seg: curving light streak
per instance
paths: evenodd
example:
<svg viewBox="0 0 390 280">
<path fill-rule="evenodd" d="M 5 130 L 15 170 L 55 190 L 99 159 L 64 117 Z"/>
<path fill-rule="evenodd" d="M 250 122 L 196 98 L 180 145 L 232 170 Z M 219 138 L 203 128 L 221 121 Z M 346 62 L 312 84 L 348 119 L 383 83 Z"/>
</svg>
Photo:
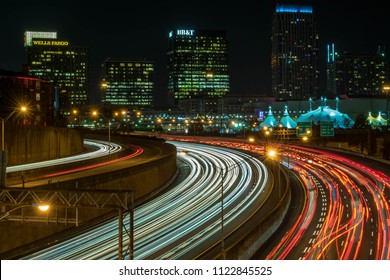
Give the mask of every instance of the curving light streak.
<svg viewBox="0 0 390 280">
<path fill-rule="evenodd" d="M 389 233 L 390 225 L 389 198 L 390 184 L 390 178 L 384 174 L 352 160 L 335 154 L 304 147 L 287 146 L 283 147 L 289 151 L 289 162 L 306 187 L 306 204 L 313 203 L 313 198 L 307 195 L 309 189 L 318 191 L 319 195 L 317 201 L 318 206 L 311 212 L 304 206 L 301 214 L 294 225 L 267 258 L 275 258 L 282 259 L 287 258 L 291 255 L 297 255 L 296 248 L 304 247 L 300 259 L 390 259 L 390 237 Z"/>
<path fill-rule="evenodd" d="M 191 259 L 198 255 L 204 248 L 208 248 L 220 242 L 221 226 L 221 186 L 224 185 L 224 221 L 226 234 L 237 227 L 251 215 L 253 204 L 260 204 L 265 201 L 261 194 L 265 189 L 268 176 L 265 166 L 258 160 L 244 153 L 230 149 L 210 147 L 205 145 L 186 143 L 174 142 L 178 149 L 187 151 L 185 156 L 178 152 L 178 159 L 189 167 L 190 173 L 182 182 L 158 197 L 136 208 L 134 214 L 134 259 Z M 78 236 L 26 257 L 23 259 L 117 259 L 117 245 L 118 223 L 117 219 L 113 219 L 108 222 L 98 226 Z M 253 174 L 254 170 L 260 177 L 255 181 Z M 124 235 L 124 241 L 128 243 L 128 236 Z M 230 170 L 222 175 L 221 170 Z"/>
<path fill-rule="evenodd" d="M 30 170 L 32 169 L 36 169 L 58 165 L 62 165 L 68 163 L 83 161 L 83 160 L 95 158 L 108 155 L 114 153 L 121 151 L 123 149 L 120 145 L 113 143 L 109 143 L 105 141 L 93 140 L 87 139 L 83 141 L 85 146 L 86 145 L 98 148 L 99 149 L 91 152 L 73 156 L 63 158 L 31 163 L 27 164 L 12 166 L 7 167 L 7 173 Z"/>
</svg>

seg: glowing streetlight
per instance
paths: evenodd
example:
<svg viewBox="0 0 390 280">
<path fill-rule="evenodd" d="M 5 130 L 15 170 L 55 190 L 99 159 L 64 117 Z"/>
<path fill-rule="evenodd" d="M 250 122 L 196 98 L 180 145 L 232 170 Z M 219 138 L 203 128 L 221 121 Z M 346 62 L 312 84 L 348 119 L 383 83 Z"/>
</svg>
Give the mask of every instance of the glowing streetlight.
<svg viewBox="0 0 390 280">
<path fill-rule="evenodd" d="M 271 132 L 269 131 L 267 126 L 264 126 L 263 129 L 265 137 L 264 146 L 264 154 L 268 153 L 267 152 L 268 138 L 268 136 L 269 136 Z"/>
<path fill-rule="evenodd" d="M 277 165 L 278 179 L 278 186 L 279 184 L 278 191 L 279 199 L 281 199 L 281 169 L 280 165 Z M 267 153 L 267 154 L 269 158 L 274 159 L 276 159 L 278 156 L 278 152 L 272 149 Z M 277 164 L 277 162 L 274 162 L 274 164 Z"/>
<path fill-rule="evenodd" d="M 40 204 L 42 205 L 38 205 L 37 208 L 42 211 L 47 211 L 50 207 L 50 205 L 46 204 Z"/>
<path fill-rule="evenodd" d="M 25 106 L 21 106 L 10 113 L 7 117 L 3 118 L 1 118 L 2 130 L 1 147 L 0 164 L 1 168 L 0 173 L 0 187 L 5 187 L 6 185 L 6 160 L 5 141 L 5 124 L 15 112 L 19 111 L 23 113 L 27 113 L 27 107 Z"/>
<path fill-rule="evenodd" d="M 271 150 L 268 152 L 268 156 L 272 158 L 274 158 L 277 154 L 275 150 Z"/>
<path fill-rule="evenodd" d="M 0 220 L 2 220 L 6 218 L 6 217 L 10 215 L 10 213 L 16 210 L 27 207 L 31 207 L 38 208 L 40 211 L 45 212 L 49 210 L 50 206 L 49 204 L 33 203 L 34 204 L 30 204 L 22 205 L 18 206 L 6 212 L 0 216 Z"/>
<path fill-rule="evenodd" d="M 109 154 L 110 156 L 111 146 L 111 139 L 110 124 L 110 118 L 106 118 L 104 115 L 97 111 L 93 111 L 92 114 L 93 116 L 97 116 L 100 115 L 104 118 L 108 120 L 108 134 L 109 150 Z"/>
</svg>

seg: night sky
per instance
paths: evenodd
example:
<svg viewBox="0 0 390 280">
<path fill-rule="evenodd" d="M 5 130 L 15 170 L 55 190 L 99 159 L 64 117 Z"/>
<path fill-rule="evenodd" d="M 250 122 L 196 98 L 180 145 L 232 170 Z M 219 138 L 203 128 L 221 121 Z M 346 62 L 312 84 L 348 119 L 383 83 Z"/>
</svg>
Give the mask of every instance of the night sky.
<svg viewBox="0 0 390 280">
<path fill-rule="evenodd" d="M 165 103 L 166 83 L 166 53 L 168 42 L 168 32 L 175 28 L 202 29 L 219 29 L 226 30 L 230 48 L 231 92 L 235 95 L 269 95 L 271 91 L 271 76 L 270 65 L 272 16 L 276 3 L 312 5 L 320 39 L 321 69 L 321 92 L 324 92 L 325 58 L 325 48 L 327 43 L 334 42 L 338 51 L 363 51 L 374 52 L 379 45 L 386 46 L 389 54 L 390 42 L 390 5 L 388 0 L 375 0 L 360 4 L 351 0 L 285 1 L 172 1 L 105 1 L 103 5 L 95 1 L 91 5 L 81 1 L 2 1 L 0 21 L 0 69 L 20 71 L 22 65 L 26 63 L 23 42 L 24 30 L 39 31 L 58 31 L 58 39 L 68 39 L 72 45 L 86 46 L 90 47 L 91 77 L 91 84 L 97 84 L 101 64 L 107 56 L 116 59 L 147 59 L 155 62 L 155 89 L 157 100 Z M 96 90 L 93 91 L 90 97 L 92 104 L 98 102 Z"/>
</svg>

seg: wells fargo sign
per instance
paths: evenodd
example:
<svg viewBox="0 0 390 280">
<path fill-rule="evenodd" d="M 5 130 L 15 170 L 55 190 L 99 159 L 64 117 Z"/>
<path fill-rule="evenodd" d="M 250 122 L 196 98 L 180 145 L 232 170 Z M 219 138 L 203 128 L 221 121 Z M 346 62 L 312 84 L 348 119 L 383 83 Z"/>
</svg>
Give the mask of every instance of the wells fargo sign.
<svg viewBox="0 0 390 280">
<path fill-rule="evenodd" d="M 68 46 L 70 42 L 66 41 L 48 40 L 47 40 L 33 40 L 33 46 Z"/>
</svg>

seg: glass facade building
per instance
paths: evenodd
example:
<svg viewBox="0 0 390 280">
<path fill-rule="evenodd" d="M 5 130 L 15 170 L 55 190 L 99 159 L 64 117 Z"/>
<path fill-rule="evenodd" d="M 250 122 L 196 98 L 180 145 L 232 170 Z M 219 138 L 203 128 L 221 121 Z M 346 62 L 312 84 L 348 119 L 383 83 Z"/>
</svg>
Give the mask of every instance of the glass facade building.
<svg viewBox="0 0 390 280">
<path fill-rule="evenodd" d="M 168 63 L 168 91 L 170 103 L 177 104 L 179 99 L 188 99 L 200 97 L 220 97 L 226 95 L 230 90 L 229 60 L 228 43 L 225 31 L 215 30 L 202 30 L 178 29 L 173 31 L 169 32 L 169 44 L 167 53 Z"/>
<path fill-rule="evenodd" d="M 57 88 L 59 93 L 58 100 L 61 112 L 66 114 L 75 106 L 79 106 L 87 104 L 88 100 L 88 93 L 89 57 L 89 49 L 86 47 L 71 46 L 69 41 L 44 37 L 40 39 L 40 33 L 36 32 L 30 42 L 27 37 L 25 38 L 27 55 L 28 69 L 29 75 L 47 81 Z M 30 33 L 26 32 L 25 36 Z"/>
<path fill-rule="evenodd" d="M 326 66 L 327 86 L 327 94 L 328 94 L 333 97 L 337 96 L 336 74 L 336 63 L 338 56 L 338 54 L 335 48 L 335 44 L 333 43 L 327 45 L 327 55 Z"/>
<path fill-rule="evenodd" d="M 385 53 L 383 49 L 378 48 L 377 52 L 368 53 L 343 52 L 336 57 L 336 75 L 335 79 L 337 91 L 337 94 L 341 95 L 367 97 L 370 96 L 379 96 L 383 94 L 383 90 L 386 80 L 386 76 Z"/>
<path fill-rule="evenodd" d="M 312 7 L 306 6 L 282 5 L 277 5 L 273 17 L 271 42 L 272 41 L 271 67 L 272 71 L 272 92 L 274 97 L 278 100 L 306 100 L 310 97 L 314 97 L 318 96 L 319 82 L 318 45 L 319 38 L 316 29 Z"/>
<path fill-rule="evenodd" d="M 101 85 L 102 89 L 102 102 L 106 104 L 117 105 L 125 105 L 128 107 L 138 109 L 149 108 L 153 105 L 154 99 L 154 66 L 153 62 L 147 61 L 114 60 L 107 59 L 103 65 L 103 80 Z"/>
</svg>

